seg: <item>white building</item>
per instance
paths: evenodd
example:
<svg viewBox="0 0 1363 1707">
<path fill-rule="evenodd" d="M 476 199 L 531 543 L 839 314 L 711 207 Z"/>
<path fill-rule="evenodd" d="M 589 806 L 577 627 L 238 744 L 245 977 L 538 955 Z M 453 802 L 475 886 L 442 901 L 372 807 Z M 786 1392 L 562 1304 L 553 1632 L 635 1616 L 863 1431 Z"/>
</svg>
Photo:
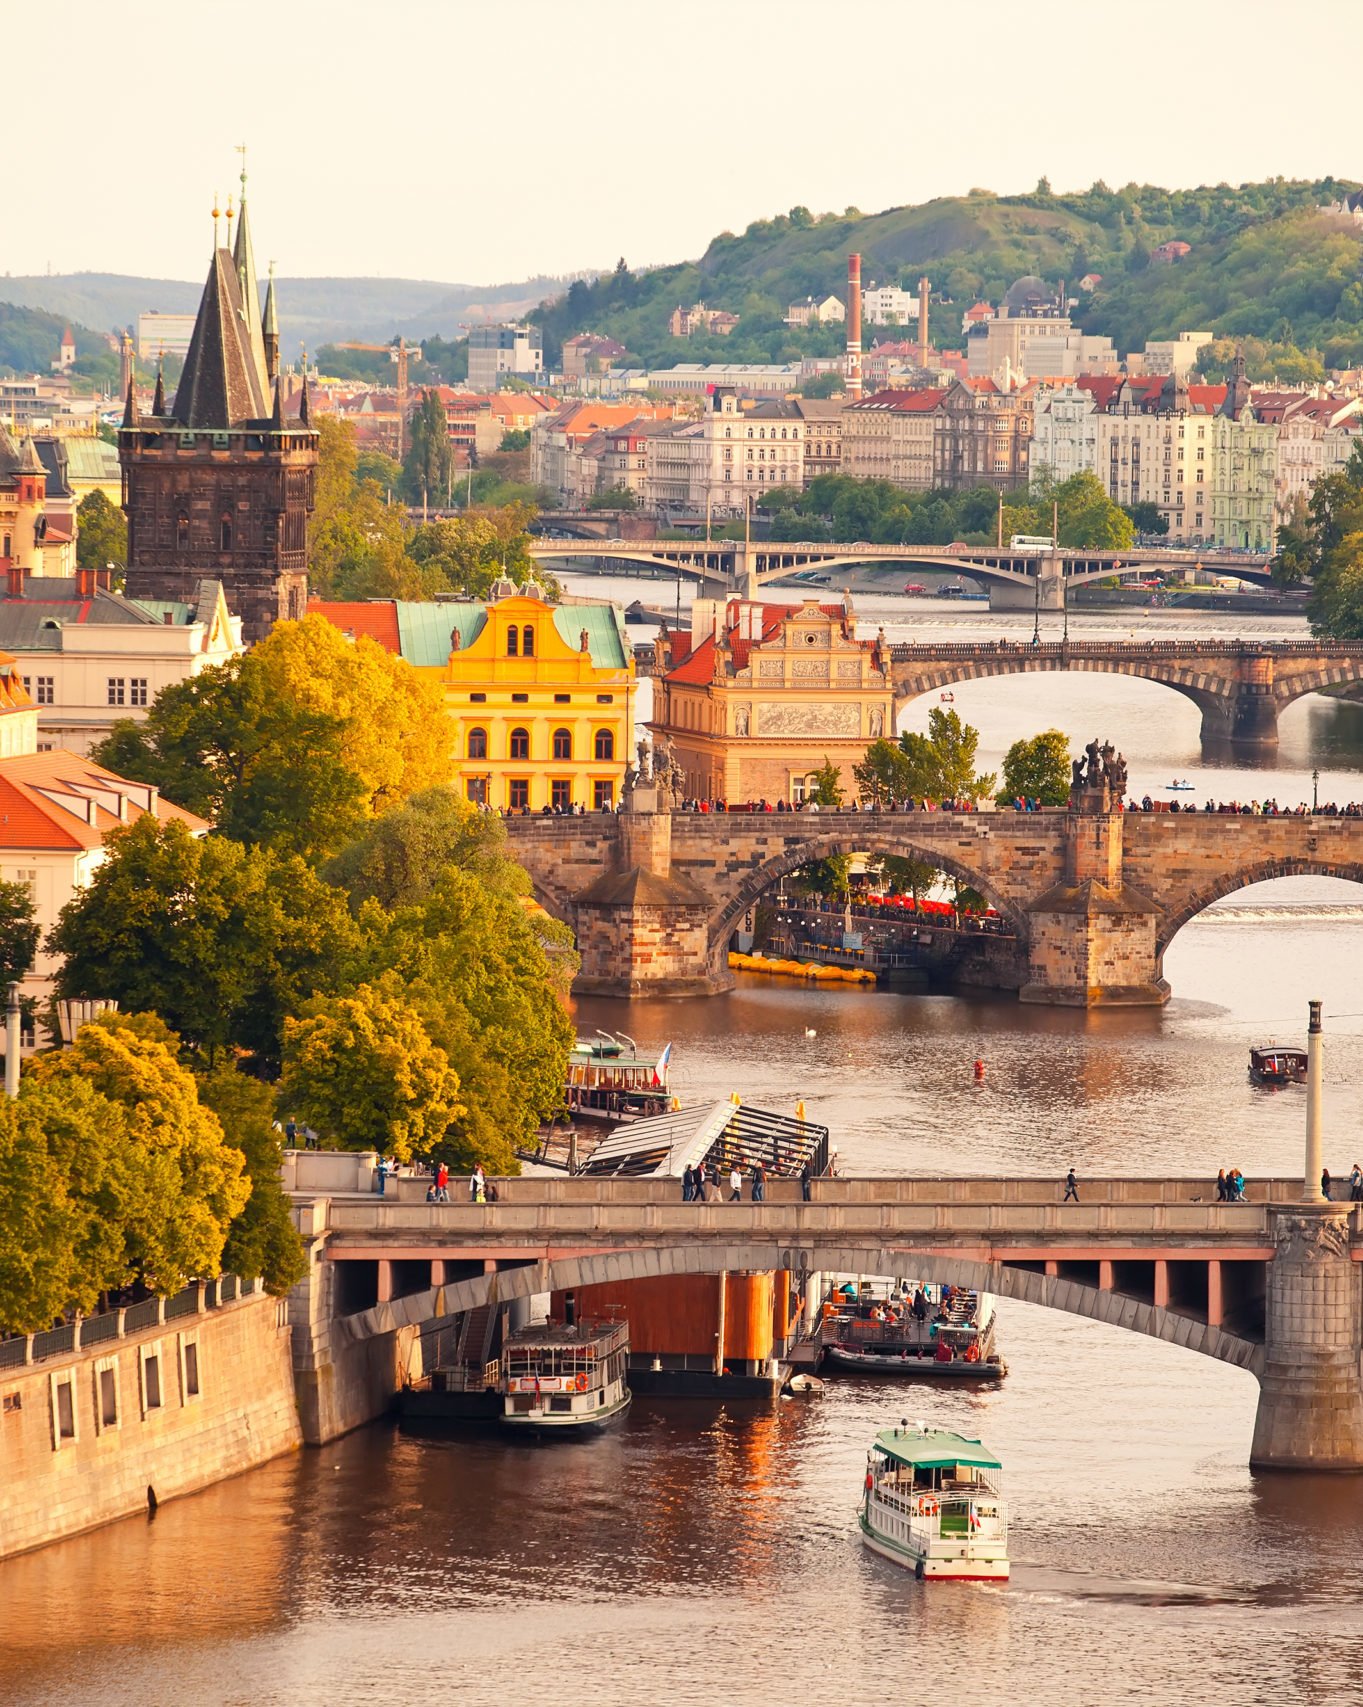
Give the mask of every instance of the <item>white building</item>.
<svg viewBox="0 0 1363 1707">
<path fill-rule="evenodd" d="M 813 324 L 840 324 L 846 321 L 846 306 L 838 295 L 830 294 L 820 299 L 809 296 L 802 302 L 789 304 L 783 323 L 792 327 L 801 327 Z"/>
<path fill-rule="evenodd" d="M 468 365 L 468 387 L 473 392 L 490 392 L 498 389 L 504 374 L 535 381 L 543 375 L 543 334 L 538 326 L 510 323 L 472 327 L 469 334 Z"/>
<path fill-rule="evenodd" d="M 863 322 L 868 325 L 905 325 L 916 319 L 919 305 L 917 295 L 897 287 L 872 285 L 863 289 Z"/>
<path fill-rule="evenodd" d="M 650 474 L 645 483 L 645 506 L 660 515 L 671 509 L 723 520 L 740 517 L 774 487 L 787 485 L 803 490 L 805 421 L 796 402 L 762 401 L 744 408 L 734 391 L 723 388 L 711 395 L 711 406 L 701 418 L 649 436 L 644 445 Z"/>
<path fill-rule="evenodd" d="M 138 356 L 145 362 L 157 361 L 162 354 L 183 358 L 188 351 L 196 321 L 195 313 L 162 313 L 153 311 L 140 314 L 138 322 Z"/>
</svg>

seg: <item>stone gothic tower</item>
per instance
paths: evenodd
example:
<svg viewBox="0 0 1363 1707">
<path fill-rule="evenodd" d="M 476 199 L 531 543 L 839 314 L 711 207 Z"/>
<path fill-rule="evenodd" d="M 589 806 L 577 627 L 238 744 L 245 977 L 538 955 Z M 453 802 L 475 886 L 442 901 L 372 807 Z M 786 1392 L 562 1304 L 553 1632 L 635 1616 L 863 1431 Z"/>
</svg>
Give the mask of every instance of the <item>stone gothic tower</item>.
<svg viewBox="0 0 1363 1707">
<path fill-rule="evenodd" d="M 168 411 L 159 377 L 151 416 L 141 415 L 130 384 L 119 443 L 128 531 L 127 596 L 194 603 L 201 579 L 221 580 L 230 610 L 242 617 L 246 641 L 261 640 L 277 620 L 303 616 L 307 600 L 307 526 L 312 507 L 319 437 L 310 424 L 305 381 L 299 418 L 285 417 L 280 386 L 273 281 L 263 318 L 249 232 L 244 175 L 234 247 L 215 247 L 174 404 Z"/>
</svg>

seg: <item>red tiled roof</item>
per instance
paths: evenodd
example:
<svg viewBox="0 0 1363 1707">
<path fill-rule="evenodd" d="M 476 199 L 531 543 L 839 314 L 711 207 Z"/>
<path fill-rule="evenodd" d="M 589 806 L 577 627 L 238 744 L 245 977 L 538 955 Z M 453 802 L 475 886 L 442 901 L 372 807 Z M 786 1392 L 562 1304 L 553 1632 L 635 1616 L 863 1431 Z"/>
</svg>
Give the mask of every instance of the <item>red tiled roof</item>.
<svg viewBox="0 0 1363 1707">
<path fill-rule="evenodd" d="M 98 848 L 108 833 L 123 823 L 136 823 L 151 808 L 160 822 L 180 821 L 196 834 L 210 829 L 208 822 L 157 796 L 143 784 L 127 781 L 85 757 L 58 748 L 48 752 L 19 755 L 0 762 L 0 849 L 74 850 Z M 126 801 L 124 818 L 118 817 L 117 800 Z"/>
<path fill-rule="evenodd" d="M 396 603 L 392 599 L 367 601 L 327 601 L 311 597 L 307 607 L 308 614 L 318 614 L 347 634 L 368 636 L 396 656 L 401 652 Z"/>
<path fill-rule="evenodd" d="M 885 389 L 849 406 L 851 411 L 880 411 L 906 413 L 929 412 L 937 407 L 946 395 L 946 391 L 939 388 L 926 388 L 917 390 Z"/>
</svg>

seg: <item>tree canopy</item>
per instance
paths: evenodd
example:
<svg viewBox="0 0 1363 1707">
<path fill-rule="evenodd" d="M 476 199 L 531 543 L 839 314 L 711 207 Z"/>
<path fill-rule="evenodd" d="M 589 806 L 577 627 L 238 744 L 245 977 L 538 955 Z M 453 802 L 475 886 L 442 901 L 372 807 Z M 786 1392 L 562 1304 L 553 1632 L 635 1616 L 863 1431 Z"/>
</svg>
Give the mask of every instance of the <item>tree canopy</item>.
<svg viewBox="0 0 1363 1707">
<path fill-rule="evenodd" d="M 976 774 L 975 767 L 980 731 L 962 722 L 955 710 L 935 707 L 929 713 L 927 734 L 911 731 L 902 732 L 897 743 L 883 737 L 871 743 L 854 773 L 862 797 L 874 803 L 899 803 L 912 800 L 982 799 L 993 792 L 996 780 L 993 773 Z"/>
<path fill-rule="evenodd" d="M 77 507 L 77 564 L 83 568 L 103 568 L 111 563 L 116 569 L 127 568 L 127 522 L 121 511 L 112 504 L 101 489 L 95 488 L 82 499 Z"/>
<path fill-rule="evenodd" d="M 1345 469 L 1321 476 L 1313 485 L 1305 516 L 1295 513 L 1279 530 L 1277 555 L 1272 566 L 1279 584 L 1292 584 L 1308 573 L 1313 579 L 1307 606 L 1313 630 L 1319 636 L 1345 640 L 1363 639 L 1363 446 L 1355 445 Z"/>
<path fill-rule="evenodd" d="M 1069 741 L 1064 732 L 1051 728 L 1033 737 L 1016 740 L 1005 754 L 1002 771 L 1002 787 L 998 798 L 1001 803 L 1011 803 L 1014 799 L 1035 800 L 1046 806 L 1063 806 L 1069 799 L 1071 768 Z"/>
</svg>

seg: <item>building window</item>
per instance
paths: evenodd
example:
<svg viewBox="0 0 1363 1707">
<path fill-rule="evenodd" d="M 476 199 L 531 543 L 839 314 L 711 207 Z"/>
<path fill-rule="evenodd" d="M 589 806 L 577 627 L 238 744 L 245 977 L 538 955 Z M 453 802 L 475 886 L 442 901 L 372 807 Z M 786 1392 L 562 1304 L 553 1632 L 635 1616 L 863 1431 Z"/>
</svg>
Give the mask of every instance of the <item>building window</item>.
<svg viewBox="0 0 1363 1707">
<path fill-rule="evenodd" d="M 519 647 L 519 632 L 516 626 L 508 627 L 506 655 L 510 657 L 518 656 Z"/>
<path fill-rule="evenodd" d="M 466 779 L 466 796 L 470 803 L 480 806 L 487 805 L 487 779 L 483 777 Z"/>
<path fill-rule="evenodd" d="M 613 704 L 613 694 L 597 694 L 596 699 L 597 704 L 606 705 Z"/>
<path fill-rule="evenodd" d="M 528 704 L 530 696 L 526 693 L 513 693 L 511 699 L 513 704 Z"/>
<path fill-rule="evenodd" d="M 524 761 L 530 758 L 530 739 L 528 731 L 522 727 L 517 727 L 511 731 L 509 742 L 509 758 L 514 761 L 519 760 Z"/>
<path fill-rule="evenodd" d="M 551 783 L 551 804 L 555 810 L 566 812 L 572 808 L 572 782 L 567 779 L 554 779 Z"/>
<path fill-rule="evenodd" d="M 141 1361 L 142 1407 L 144 1416 L 152 1411 L 163 1407 L 164 1402 L 162 1389 L 160 1363 L 160 1341 L 144 1354 Z"/>
<path fill-rule="evenodd" d="M 183 511 L 177 515 L 176 528 L 176 546 L 178 550 L 187 550 L 189 543 L 189 522 L 188 517 Z"/>
<path fill-rule="evenodd" d="M 535 657 L 535 637 L 533 625 L 524 625 L 522 639 L 522 655 L 526 657 Z"/>
<path fill-rule="evenodd" d="M 129 702 L 130 706 L 145 707 L 148 703 L 148 678 L 129 678 Z"/>
<path fill-rule="evenodd" d="M 561 705 L 566 705 L 571 703 L 571 695 L 566 693 L 556 693 L 553 697 L 553 703 Z"/>
<path fill-rule="evenodd" d="M 572 736 L 569 730 L 561 728 L 553 731 L 552 742 L 552 758 L 556 761 L 572 761 Z"/>
<path fill-rule="evenodd" d="M 55 703 L 55 679 L 50 676 L 38 676 L 36 680 L 34 697 L 38 705 L 51 705 Z"/>
<path fill-rule="evenodd" d="M 482 692 L 472 692 L 469 697 L 471 703 L 480 704 L 486 703 L 486 693 Z"/>
<path fill-rule="evenodd" d="M 182 1404 L 200 1396 L 200 1375 L 197 1338 L 182 1338 L 180 1344 L 180 1353 L 182 1388 Z"/>
<path fill-rule="evenodd" d="M 528 809 L 529 803 L 529 779 L 510 779 L 508 786 L 508 805 L 513 810 L 521 810 Z"/>
<path fill-rule="evenodd" d="M 232 548 L 232 522 L 230 517 L 224 514 L 220 520 L 220 551 L 229 552 Z"/>
<path fill-rule="evenodd" d="M 118 1426 L 119 1418 L 117 1366 L 112 1359 L 97 1365 L 94 1373 L 95 1391 L 95 1410 L 98 1426 L 101 1431 Z"/>
<path fill-rule="evenodd" d="M 613 805 L 613 785 L 610 780 L 596 781 L 593 786 L 593 804 L 595 810 L 610 810 Z"/>
<path fill-rule="evenodd" d="M 68 1371 L 60 1377 L 51 1377 L 50 1395 L 51 1399 L 53 1448 L 58 1450 L 66 1441 L 74 1441 L 77 1437 L 77 1429 L 74 1384 L 74 1373 Z"/>
<path fill-rule="evenodd" d="M 126 683 L 124 678 L 108 678 L 107 683 L 107 704 L 111 706 L 123 706 L 125 702 Z"/>
<path fill-rule="evenodd" d="M 597 762 L 610 762 L 614 760 L 615 754 L 615 739 L 613 731 L 606 729 L 597 730 L 594 742 L 594 757 Z"/>
<path fill-rule="evenodd" d="M 470 729 L 467 739 L 466 756 L 472 760 L 487 760 L 487 730 L 481 727 Z"/>
</svg>

